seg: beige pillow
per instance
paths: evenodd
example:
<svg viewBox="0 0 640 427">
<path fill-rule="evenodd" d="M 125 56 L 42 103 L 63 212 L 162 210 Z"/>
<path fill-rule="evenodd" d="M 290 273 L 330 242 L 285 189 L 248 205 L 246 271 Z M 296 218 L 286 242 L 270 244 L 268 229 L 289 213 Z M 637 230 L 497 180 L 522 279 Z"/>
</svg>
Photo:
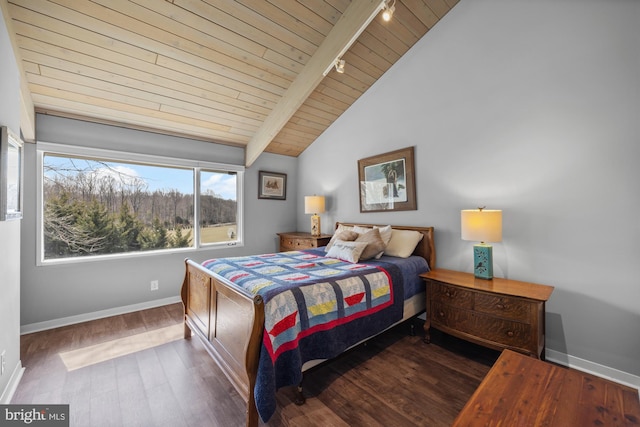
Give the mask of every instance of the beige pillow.
<svg viewBox="0 0 640 427">
<path fill-rule="evenodd" d="M 346 241 L 336 240 L 332 246 L 327 253 L 327 257 L 335 258 L 354 263 L 358 262 L 362 252 L 363 252 L 367 245 L 367 243 L 363 242 Z"/>
<path fill-rule="evenodd" d="M 353 227 L 344 226 L 341 224 L 339 224 L 332 237 L 327 245 L 325 249 L 326 252 L 328 252 L 338 238 L 338 236 L 341 232 L 349 230 L 349 231 L 353 230 Z"/>
<path fill-rule="evenodd" d="M 358 242 L 366 242 L 367 246 L 361 254 L 360 256 L 360 260 L 365 260 L 373 258 L 380 253 L 385 249 L 385 245 L 382 239 L 380 234 L 379 229 L 375 228 L 370 230 L 365 233 L 359 235 L 355 241 Z"/>
<path fill-rule="evenodd" d="M 357 232 L 349 230 L 347 230 L 340 232 L 337 236 L 337 240 L 348 241 L 354 241 L 360 236 Z"/>
<path fill-rule="evenodd" d="M 391 238 L 384 251 L 385 255 L 393 256 L 403 258 L 409 257 L 413 252 L 420 241 L 423 237 L 423 234 L 413 230 L 403 230 L 393 229 L 392 232 Z"/>
</svg>

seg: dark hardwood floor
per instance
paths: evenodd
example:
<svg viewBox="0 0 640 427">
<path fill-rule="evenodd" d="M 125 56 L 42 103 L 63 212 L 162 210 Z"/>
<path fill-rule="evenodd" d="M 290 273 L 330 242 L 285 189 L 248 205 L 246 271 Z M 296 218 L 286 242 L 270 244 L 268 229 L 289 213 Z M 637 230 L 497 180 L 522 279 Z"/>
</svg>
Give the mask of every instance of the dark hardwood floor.
<svg viewBox="0 0 640 427">
<path fill-rule="evenodd" d="M 175 331 L 182 322 L 182 304 L 166 306 L 26 335 L 21 337 L 21 358 L 26 370 L 12 402 L 28 404 L 70 404 L 70 426 L 141 426 L 145 427 L 208 426 L 244 426 L 244 404 L 196 337 L 186 340 L 167 333 L 159 337 L 153 334 L 162 330 Z M 287 388 L 278 391 L 278 411 L 265 426 L 449 426 L 500 354 L 442 334 L 434 333 L 430 346 L 421 341 L 421 322 L 415 320 L 417 335 L 410 337 L 408 324 L 400 325 L 328 363 L 315 368 L 305 374 L 304 384 L 307 401 L 303 406 L 294 405 L 295 391 Z M 85 364 L 73 365 L 67 352 L 78 353 Z M 102 362 L 90 363 L 95 356 Z M 149 348 L 137 348 L 138 343 Z"/>
</svg>

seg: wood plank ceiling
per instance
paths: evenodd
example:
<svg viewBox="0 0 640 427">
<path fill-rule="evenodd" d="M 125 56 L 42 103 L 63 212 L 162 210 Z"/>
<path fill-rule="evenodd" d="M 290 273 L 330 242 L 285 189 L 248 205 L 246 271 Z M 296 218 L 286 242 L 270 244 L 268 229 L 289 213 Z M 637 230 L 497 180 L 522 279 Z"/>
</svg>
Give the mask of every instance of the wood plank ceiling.
<svg viewBox="0 0 640 427">
<path fill-rule="evenodd" d="M 396 0 L 392 21 L 384 22 L 378 14 L 341 58 L 347 62 L 343 75 L 332 70 L 323 78 L 322 73 L 336 56 L 331 49 L 341 50 L 361 24 L 363 14 L 370 15 L 364 0 L 70 0 L 0 0 L 21 69 L 27 83 L 23 93 L 23 109 L 33 104 L 36 112 L 88 120 L 244 147 L 248 149 L 247 166 L 263 151 L 297 157 L 365 91 L 456 4 L 459 0 Z M 377 8 L 381 0 L 366 0 Z"/>
</svg>

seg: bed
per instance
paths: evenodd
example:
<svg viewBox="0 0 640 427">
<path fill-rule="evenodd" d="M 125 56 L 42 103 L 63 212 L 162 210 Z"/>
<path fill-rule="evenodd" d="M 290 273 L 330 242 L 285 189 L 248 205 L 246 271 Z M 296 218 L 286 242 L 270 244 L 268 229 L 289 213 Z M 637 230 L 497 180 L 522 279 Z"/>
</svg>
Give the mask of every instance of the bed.
<svg viewBox="0 0 640 427">
<path fill-rule="evenodd" d="M 189 259 L 185 260 L 185 274 L 181 295 L 185 310 L 184 338 L 196 335 L 246 403 L 246 426 L 257 427 L 259 416 L 266 422 L 275 410 L 275 393 L 279 387 L 300 384 L 303 371 L 323 360 L 329 359 L 399 323 L 425 311 L 424 285 L 417 274 L 435 267 L 435 250 L 432 227 L 381 226 L 368 224 L 337 223 L 333 241 L 325 248 L 208 260 L 200 264 Z M 344 230 L 359 231 L 361 236 L 374 234 L 363 232 L 375 229 L 375 234 L 384 229 L 393 234 L 392 242 L 386 239 L 390 254 L 398 249 L 397 235 L 419 237 L 411 256 L 406 253 L 398 257 L 386 254 L 363 261 L 351 259 L 340 251 L 374 247 L 345 237 Z"/>
</svg>

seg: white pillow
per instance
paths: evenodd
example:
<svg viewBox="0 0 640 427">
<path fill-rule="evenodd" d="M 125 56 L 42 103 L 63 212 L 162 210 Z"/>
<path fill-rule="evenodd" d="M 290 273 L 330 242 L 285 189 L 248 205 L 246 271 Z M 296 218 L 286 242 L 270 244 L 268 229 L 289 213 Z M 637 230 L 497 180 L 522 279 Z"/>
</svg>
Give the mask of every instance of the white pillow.
<svg viewBox="0 0 640 427">
<path fill-rule="evenodd" d="M 353 231 L 357 232 L 359 234 L 363 234 L 367 232 L 372 230 L 372 228 L 364 227 L 356 225 L 356 226 L 353 227 Z"/>
<path fill-rule="evenodd" d="M 375 226 L 373 227 L 378 229 L 380 233 L 380 235 L 385 245 L 389 245 L 388 244 L 391 238 L 392 233 L 392 229 L 391 225 L 389 225 L 382 227 Z"/>
<path fill-rule="evenodd" d="M 374 226 L 374 229 L 378 229 L 380 233 L 381 238 L 386 248 L 391 238 L 392 233 L 392 229 L 391 225 L 389 225 L 382 227 Z M 384 251 L 380 251 L 375 257 L 375 259 L 379 259 L 384 253 Z"/>
<path fill-rule="evenodd" d="M 413 230 L 403 230 L 393 229 L 390 241 L 389 242 L 384 251 L 385 255 L 393 256 L 403 258 L 409 257 L 413 253 L 418 243 L 423 239 L 423 234 Z"/>
<path fill-rule="evenodd" d="M 364 242 L 347 241 L 336 240 L 331 247 L 327 253 L 327 257 L 335 258 L 354 263 L 358 263 L 360 256 L 366 247 L 368 243 Z"/>
</svg>

